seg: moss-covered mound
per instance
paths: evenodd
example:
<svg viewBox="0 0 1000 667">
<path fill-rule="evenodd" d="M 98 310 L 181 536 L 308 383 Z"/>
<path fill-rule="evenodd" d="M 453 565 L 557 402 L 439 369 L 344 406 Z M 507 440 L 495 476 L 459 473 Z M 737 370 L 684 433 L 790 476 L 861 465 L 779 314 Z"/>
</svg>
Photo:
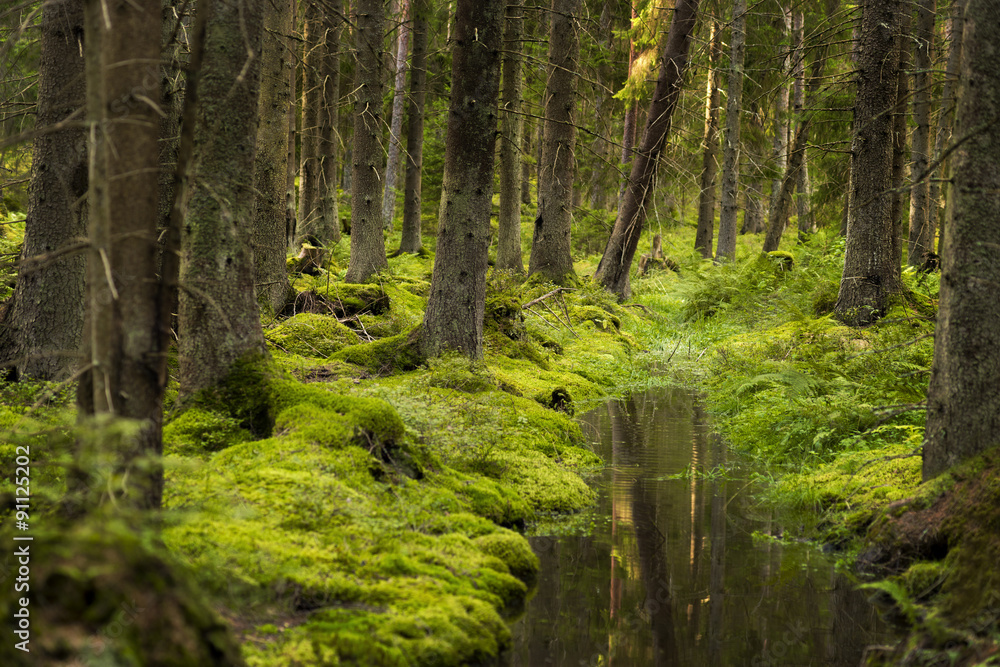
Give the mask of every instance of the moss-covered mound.
<svg viewBox="0 0 1000 667">
<path fill-rule="evenodd" d="M 331 315 L 321 315 L 309 313 L 300 313 L 267 330 L 264 337 L 270 344 L 286 352 L 311 357 L 328 357 L 347 346 L 360 342 L 358 335 Z"/>
<path fill-rule="evenodd" d="M 140 534 L 130 527 L 106 517 L 80 521 L 59 530 L 32 531 L 33 541 L 14 542 L 8 530 L 1 535 L 4 543 L 27 551 L 29 588 L 18 594 L 11 580 L 0 597 L 0 614 L 10 622 L 18 623 L 14 615 L 26 608 L 30 635 L 20 639 L 10 632 L 0 648 L 0 663 L 7 665 L 79 664 L 102 665 L 155 665 L 183 667 L 194 665 L 244 665 L 239 646 L 227 625 L 208 604 L 185 569 L 165 559 L 153 536 Z M 15 643 L 27 638 L 29 653 L 16 649 Z M 27 607 L 21 607 L 20 596 L 26 597 Z"/>
<path fill-rule="evenodd" d="M 890 577 L 873 586 L 893 612 L 893 617 L 907 628 L 907 638 L 889 655 L 880 655 L 869 664 L 881 664 L 879 660 L 894 660 L 894 664 L 935 665 L 947 655 L 951 665 L 983 664 L 984 657 L 1000 653 L 1000 568 L 1000 499 L 1000 447 L 985 454 L 920 487 L 912 497 L 889 505 L 871 526 L 859 561 L 863 568 Z"/>
</svg>

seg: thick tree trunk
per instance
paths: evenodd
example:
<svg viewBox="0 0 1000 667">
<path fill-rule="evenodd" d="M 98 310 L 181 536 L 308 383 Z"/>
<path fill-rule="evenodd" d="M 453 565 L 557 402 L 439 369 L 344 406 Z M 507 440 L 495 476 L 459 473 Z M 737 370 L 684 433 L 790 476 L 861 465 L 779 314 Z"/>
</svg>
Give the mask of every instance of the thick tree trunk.
<svg viewBox="0 0 1000 667">
<path fill-rule="evenodd" d="M 744 80 L 744 67 L 746 32 L 746 0 L 735 0 L 733 12 L 730 67 L 727 91 L 727 113 L 723 144 L 723 161 L 721 203 L 719 226 L 719 235 L 716 253 L 716 260 L 734 259 L 737 233 L 738 185 L 740 170 L 740 135 L 742 108 L 742 95 Z"/>
<path fill-rule="evenodd" d="M 1000 254 L 996 242 L 1000 237 L 1000 167 L 996 159 L 1000 149 L 1000 17 L 992 0 L 969 0 L 966 6 L 966 53 L 962 70 L 963 92 L 956 122 L 958 137 L 973 136 L 959 148 L 955 158 L 953 215 L 945 230 L 947 238 L 943 257 L 939 314 L 936 327 L 934 360 L 928 395 L 928 407 L 923 458 L 923 479 L 931 479 L 957 463 L 997 445 L 1000 426 L 1000 301 L 996 297 L 1000 279 Z"/>
<path fill-rule="evenodd" d="M 351 251 L 348 269 L 345 280 L 352 283 L 364 282 L 377 272 L 388 267 L 383 234 L 381 175 L 383 164 L 382 135 L 382 107 L 385 6 L 383 0 L 356 0 L 352 7 L 355 11 L 356 41 L 356 53 L 354 131 L 351 200 Z"/>
<path fill-rule="evenodd" d="M 407 150 L 406 163 L 407 161 L 402 232 L 399 253 L 419 253 L 422 249 L 422 175 L 424 128 L 424 119 L 426 95 L 428 27 L 430 9 L 428 0 L 413 0 L 412 11 L 414 19 L 412 55 L 410 71 L 410 101 L 408 109 Z"/>
<path fill-rule="evenodd" d="M 86 73 L 88 93 L 88 119 L 91 125 L 89 192 L 90 249 L 88 267 L 88 368 L 79 382 L 78 405 L 81 415 L 107 414 L 141 421 L 141 430 L 119 455 L 117 470 L 129 484 L 117 502 L 141 509 L 155 509 L 161 505 L 163 476 L 157 460 L 161 452 L 162 398 L 165 385 L 165 349 L 161 349 L 161 325 L 158 306 L 159 282 L 156 275 L 160 117 L 157 113 L 160 95 L 160 39 L 148 40 L 147 35 L 161 35 L 162 17 L 160 0 L 107 3 L 89 0 L 86 4 Z"/>
<path fill-rule="evenodd" d="M 952 136 L 952 122 L 956 105 L 959 72 L 961 67 L 964 26 L 964 4 L 960 2 L 952 2 L 952 13 L 949 18 L 950 36 L 946 74 L 941 96 L 934 150 L 934 162 L 938 160 L 943 153 Z M 941 179 L 931 178 L 928 198 L 931 211 L 928 216 L 928 227 L 929 251 L 934 252 L 935 228 L 939 228 L 943 238 L 944 218 L 943 213 L 944 207 L 939 205 L 939 196 L 941 192 Z M 947 176 L 950 172 L 950 160 L 946 160 L 944 165 L 939 167 L 941 173 Z M 939 240 L 938 254 L 944 252 Z"/>
<path fill-rule="evenodd" d="M 409 0 L 400 0 L 398 32 L 395 55 L 394 93 L 390 126 L 389 148 L 386 166 L 382 205 L 384 226 L 388 230 L 392 230 L 397 193 L 396 186 L 401 165 L 402 129 L 405 97 L 406 59 L 409 48 L 409 25 L 408 20 Z"/>
<path fill-rule="evenodd" d="M 800 9 L 795 11 L 793 18 L 793 35 L 795 43 L 795 49 L 793 65 L 794 82 L 793 93 L 793 105 L 794 115 L 798 124 L 803 123 L 803 115 L 805 108 L 806 87 L 805 66 L 805 29 L 804 12 Z M 816 225 L 811 208 L 811 187 L 809 175 L 807 153 L 803 150 L 801 157 L 801 164 L 797 170 L 796 195 L 796 205 L 798 220 L 798 227 L 800 239 L 816 231 Z"/>
<path fill-rule="evenodd" d="M 717 66 L 721 55 L 721 29 L 717 21 L 712 23 L 710 30 L 710 47 L 706 88 L 706 103 L 702 169 L 700 179 L 699 207 L 698 220 L 695 241 L 695 249 L 699 251 L 703 258 L 711 258 L 714 232 L 714 221 L 716 206 L 716 185 L 718 146 L 717 132 L 718 128 L 720 95 Z"/>
<path fill-rule="evenodd" d="M 517 0 L 508 3 L 502 67 L 503 89 L 499 155 L 500 161 L 500 205 L 496 269 L 524 273 L 524 267 L 521 252 L 521 215 L 520 204 L 521 190 L 520 137 L 522 126 L 521 106 L 522 68 L 521 43 L 523 31 L 522 9 Z"/>
<path fill-rule="evenodd" d="M 900 290 L 900 265 L 894 261 L 895 225 L 892 216 L 892 203 L 893 111 L 896 100 L 899 61 L 896 49 L 901 12 L 899 0 L 868 0 L 862 7 L 861 31 L 858 55 L 857 96 L 855 105 L 850 192 L 851 197 L 843 275 L 835 311 L 840 320 L 852 326 L 865 326 L 882 317 L 888 308 L 890 296 Z"/>
<path fill-rule="evenodd" d="M 629 271 L 644 225 L 653 188 L 657 164 L 669 132 L 672 113 L 677 104 L 687 63 L 687 56 L 698 7 L 698 0 L 678 0 L 670 26 L 658 76 L 639 148 L 633 161 L 629 182 L 620 212 L 595 275 L 595 280 L 623 300 L 630 296 Z"/>
<path fill-rule="evenodd" d="M 337 171 L 341 161 L 341 140 L 338 132 L 340 91 L 340 50 L 343 39 L 344 23 L 342 16 L 342 0 L 327 0 L 323 20 L 323 56 L 321 62 L 322 88 L 322 103 L 320 113 L 319 172 L 320 219 L 315 228 L 315 237 L 324 247 L 339 243 L 341 236 L 339 216 L 338 185 Z"/>
<path fill-rule="evenodd" d="M 255 202 L 252 222 L 251 239 L 257 300 L 263 312 L 274 315 L 281 311 L 292 291 L 286 270 L 286 221 L 285 212 L 287 143 L 288 139 L 286 111 L 292 100 L 287 69 L 290 65 L 285 42 L 291 29 L 290 4 L 283 2 L 263 2 L 263 22 L 268 29 L 263 38 L 261 57 L 261 76 L 255 162 L 253 170 Z"/>
<path fill-rule="evenodd" d="M 481 358 L 490 225 L 501 57 L 505 0 L 459 0 L 455 25 L 452 72 L 452 88 L 445 156 L 444 192 L 430 294 L 420 336 L 420 349 L 426 356 L 436 356 L 447 350 L 454 350 L 473 358 Z"/>
<path fill-rule="evenodd" d="M 321 73 L 326 43 L 323 39 L 324 30 L 322 12 L 317 0 L 304 0 L 302 52 L 301 126 L 299 131 L 300 149 L 299 188 L 297 223 L 297 238 L 299 242 L 320 243 L 316 233 L 322 218 L 322 199 L 319 157 L 321 134 L 321 115 L 324 88 Z"/>
<path fill-rule="evenodd" d="M 538 211 L 534 226 L 531 252 L 529 262 L 529 274 L 539 274 L 549 281 L 559 284 L 571 283 L 576 279 L 571 252 L 570 241 L 573 201 L 573 185 L 576 169 L 575 163 L 577 86 L 580 46 L 577 22 L 581 0 L 552 0 L 547 84 L 545 94 L 545 128 L 540 173 Z"/>
<path fill-rule="evenodd" d="M 86 262 L 83 244 L 87 234 L 86 210 L 81 204 L 88 187 L 86 135 L 81 129 L 69 128 L 39 136 L 34 140 L 31 181 L 24 237 L 15 290 L 0 326 L 0 365 L 9 367 L 15 376 L 49 380 L 62 380 L 70 376 L 78 365 L 84 314 Z M 83 43 L 84 10 L 82 0 L 69 0 L 63 3 L 43 5 L 36 128 L 48 127 L 79 113 L 85 98 Z"/>
<path fill-rule="evenodd" d="M 184 398 L 224 380 L 238 360 L 266 353 L 257 303 L 254 298 L 254 273 L 250 243 L 254 205 L 252 186 L 257 132 L 263 0 L 222 0 L 198 7 L 199 12 L 209 8 L 199 90 L 199 104 L 194 125 L 195 143 L 185 222 L 183 227 L 180 275 L 179 323 L 182 331 L 179 342 L 180 394 Z"/>
<path fill-rule="evenodd" d="M 174 179 L 177 157 L 184 92 L 182 73 L 185 65 L 182 38 L 187 32 L 182 30 L 175 30 L 179 21 L 183 22 L 184 18 L 178 14 L 182 4 L 176 0 L 162 0 L 163 18 L 162 22 L 161 109 L 163 113 L 160 132 L 159 225 L 161 229 L 168 227 L 174 199 Z"/>
<path fill-rule="evenodd" d="M 928 201 L 930 185 L 926 177 L 930 150 L 930 111 L 932 87 L 931 66 L 931 54 L 936 6 L 936 0 L 920 0 L 918 7 L 918 18 L 914 36 L 914 87 L 913 112 L 915 124 L 911 147 L 911 177 L 915 183 L 911 190 L 907 256 L 908 265 L 917 266 L 921 264 L 923 254 L 932 249 L 932 238 L 927 234 L 930 230 Z"/>
</svg>

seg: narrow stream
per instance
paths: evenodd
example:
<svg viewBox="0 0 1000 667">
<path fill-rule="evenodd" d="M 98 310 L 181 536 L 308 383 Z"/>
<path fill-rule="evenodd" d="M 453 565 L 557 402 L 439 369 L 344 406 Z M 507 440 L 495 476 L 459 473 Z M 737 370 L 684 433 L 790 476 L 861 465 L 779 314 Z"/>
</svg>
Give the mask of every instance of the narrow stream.
<svg viewBox="0 0 1000 667">
<path fill-rule="evenodd" d="M 747 491 L 746 473 L 713 474 L 721 465 L 739 460 L 712 431 L 694 393 L 678 388 L 662 388 L 610 403 L 579 418 L 584 431 L 608 465 L 596 481 L 600 496 L 594 509 L 573 519 L 562 535 L 529 538 L 542 566 L 537 592 L 529 602 L 525 615 L 513 626 L 514 641 L 505 664 L 512 666 L 676 665 L 680 666 L 857 665 L 866 645 L 888 641 L 886 629 L 865 597 L 834 571 L 833 560 L 808 544 L 783 544 L 752 535 L 780 533 L 780 523 L 755 504 Z"/>
</svg>

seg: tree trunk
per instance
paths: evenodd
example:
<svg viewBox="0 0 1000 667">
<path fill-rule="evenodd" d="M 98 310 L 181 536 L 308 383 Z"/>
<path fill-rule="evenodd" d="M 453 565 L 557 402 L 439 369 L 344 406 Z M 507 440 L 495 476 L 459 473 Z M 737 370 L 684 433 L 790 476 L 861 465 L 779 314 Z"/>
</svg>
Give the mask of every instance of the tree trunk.
<svg viewBox="0 0 1000 667">
<path fill-rule="evenodd" d="M 928 199 L 930 185 L 926 177 L 930 150 L 930 112 L 932 79 L 931 74 L 931 49 L 934 31 L 936 0 L 920 0 L 918 7 L 918 18 L 914 37 L 914 88 L 913 111 L 915 124 L 911 147 L 911 176 L 915 183 L 911 190 L 907 256 L 908 265 L 917 266 L 921 264 L 923 254 L 932 249 L 932 238 L 927 235 L 931 228 L 928 223 L 929 213 Z"/>
<path fill-rule="evenodd" d="M 897 51 L 899 59 L 896 99 L 896 104 L 893 114 L 892 210 L 891 215 L 893 223 L 892 248 L 893 262 L 899 267 L 902 263 L 902 248 L 903 230 L 909 228 L 908 216 L 909 210 L 909 203 L 906 197 L 908 189 L 904 187 L 906 164 L 906 151 L 908 142 L 907 111 L 910 90 L 909 85 L 909 68 L 911 9 L 908 3 L 901 11 L 899 34 L 897 38 Z"/>
<path fill-rule="evenodd" d="M 316 239 L 325 247 L 339 243 L 341 239 L 339 215 L 338 187 L 339 183 L 337 174 L 341 161 L 341 139 L 338 133 L 340 92 L 340 50 L 343 39 L 344 23 L 342 16 L 342 0 L 327 0 L 323 21 L 323 56 L 321 62 L 322 88 L 322 103 L 320 113 L 319 169 L 320 181 L 319 189 L 321 216 L 315 230 Z"/>
<path fill-rule="evenodd" d="M 141 421 L 142 427 L 118 455 L 118 472 L 129 485 L 115 502 L 142 509 L 156 509 L 161 505 L 163 477 L 158 460 L 161 452 L 162 400 L 166 377 L 165 368 L 166 350 L 161 348 L 161 327 L 169 325 L 159 321 L 159 282 L 156 275 L 160 118 L 160 40 L 146 37 L 161 34 L 162 17 L 160 0 L 140 0 L 108 4 L 90 0 L 86 1 L 86 72 L 89 122 L 92 128 L 90 147 L 89 202 L 90 248 L 88 266 L 88 314 L 87 349 L 90 365 L 79 383 L 78 406 L 81 415 L 107 414 Z"/>
<path fill-rule="evenodd" d="M 523 155 L 522 162 L 521 185 L 521 204 L 532 205 L 531 190 L 531 167 L 532 143 L 531 139 L 533 132 L 530 119 L 525 119 L 522 128 Z"/>
<path fill-rule="evenodd" d="M 858 89 L 854 112 L 850 193 L 851 200 L 845 252 L 845 263 L 835 313 L 840 320 L 852 326 L 865 326 L 882 317 L 888 308 L 889 297 L 900 290 L 900 265 L 893 260 L 895 222 L 892 218 L 892 203 L 893 111 L 896 100 L 899 61 L 896 49 L 901 13 L 899 0 L 868 0 L 862 6 L 861 30 L 857 71 Z"/>
<path fill-rule="evenodd" d="M 638 104 L 634 101 L 626 101 L 626 106 L 623 127 L 622 149 L 620 158 L 621 170 L 621 176 L 619 183 L 617 211 L 620 216 L 626 190 L 629 185 L 627 176 L 630 171 L 629 167 L 635 145 L 638 110 Z M 634 40 L 630 38 L 630 49 L 627 74 L 627 79 L 631 78 L 633 68 L 638 55 Z M 632 3 L 630 27 L 638 20 L 638 6 Z"/>
<path fill-rule="evenodd" d="M 407 150 L 407 161 L 402 232 L 399 253 L 419 253 L 422 249 L 422 171 L 427 68 L 428 20 L 431 11 L 427 0 L 413 0 L 412 10 L 414 21 L 412 55 L 410 71 L 410 101 L 408 111 Z"/>
<path fill-rule="evenodd" d="M 321 72 L 326 42 L 322 38 L 324 30 L 321 9 L 317 0 L 304 0 L 302 51 L 301 125 L 299 133 L 300 147 L 299 192 L 297 223 L 297 238 L 299 242 L 321 243 L 316 232 L 322 218 L 322 200 L 319 157 L 321 113 L 324 89 Z"/>
<path fill-rule="evenodd" d="M 87 233 L 86 211 L 81 203 L 88 189 L 86 134 L 80 129 L 69 128 L 38 136 L 33 143 L 32 169 L 24 237 L 15 290 L 0 326 L 0 366 L 10 366 L 14 376 L 50 380 L 67 379 L 78 366 L 84 315 L 86 262 L 83 244 Z M 49 127 L 78 112 L 85 100 L 83 44 L 84 12 L 82 0 L 69 0 L 63 3 L 43 5 L 36 128 Z"/>
<path fill-rule="evenodd" d="M 764 176 L 761 172 L 749 178 L 745 192 L 745 200 L 744 217 L 739 234 L 757 234 L 764 230 L 764 212 L 763 208 L 764 194 Z"/>
<path fill-rule="evenodd" d="M 383 235 L 381 172 L 383 164 L 382 131 L 383 52 L 385 13 L 384 0 L 356 0 L 353 7 L 356 13 L 356 52 L 354 132 L 351 199 L 351 250 L 348 270 L 344 280 L 350 283 L 361 283 L 388 266 Z"/>
<path fill-rule="evenodd" d="M 644 225 L 653 187 L 657 164 L 669 131 L 672 113 L 677 104 L 687 63 L 687 56 L 698 7 L 698 0 L 678 0 L 668 34 L 657 81 L 647 116 L 640 146 L 633 161 L 629 182 L 621 209 L 594 278 L 603 286 L 623 300 L 630 296 L 629 271 Z"/>
<path fill-rule="evenodd" d="M 390 137 L 382 204 L 384 225 L 387 230 L 392 230 L 397 193 L 396 186 L 401 165 L 401 140 L 405 95 L 406 59 L 409 47 L 409 26 L 408 22 L 409 0 L 400 0 L 399 13 L 399 31 L 396 44 L 395 63 L 394 93 L 390 126 Z"/>
<path fill-rule="evenodd" d="M 596 46 L 600 51 L 602 59 L 597 69 L 597 80 L 594 90 L 595 101 L 594 110 L 594 135 L 591 147 L 592 158 L 596 161 L 589 180 L 589 205 L 591 209 L 606 209 L 608 194 L 607 169 L 610 165 L 610 153 L 613 149 L 610 140 L 610 127 L 613 116 L 611 109 L 614 103 L 611 96 L 612 76 L 611 58 L 614 34 L 613 26 L 614 2 L 604 2 L 602 8 L 599 21 L 599 42 Z"/>
<path fill-rule="evenodd" d="M 559 284 L 573 283 L 576 279 L 570 245 L 573 199 L 573 185 L 576 169 L 575 157 L 576 129 L 575 123 L 580 46 L 577 22 L 581 0 L 552 0 L 548 77 L 545 94 L 545 126 L 540 173 L 538 212 L 534 226 L 531 252 L 529 262 L 529 274 L 539 274 L 547 280 Z"/>
<path fill-rule="evenodd" d="M 738 200 L 738 182 L 740 171 L 740 118 L 742 111 L 743 71 L 744 67 L 746 32 L 746 0 L 735 0 L 733 12 L 730 69 L 728 84 L 726 124 L 723 143 L 723 162 L 721 204 L 719 227 L 719 235 L 716 253 L 717 261 L 724 259 L 733 260 L 735 256 Z"/>
<path fill-rule="evenodd" d="M 790 99 L 787 81 L 791 72 L 791 59 L 786 55 L 782 60 L 780 82 L 777 88 L 773 121 L 772 158 L 776 175 L 772 180 L 768 216 L 770 220 L 770 210 L 777 206 L 784 174 L 787 170 L 789 134 L 790 128 L 788 111 Z M 787 2 L 780 8 L 783 20 L 784 35 L 790 35 L 792 27 L 792 14 Z"/>
<path fill-rule="evenodd" d="M 699 210 L 695 246 L 703 258 L 711 258 L 714 232 L 714 221 L 716 205 L 716 183 L 718 146 L 717 133 L 718 127 L 720 95 L 717 64 L 721 55 L 721 28 L 716 20 L 710 27 L 710 47 L 706 88 L 705 132 L 704 137 L 702 169 L 700 179 Z"/>
<path fill-rule="evenodd" d="M 795 51 L 793 65 L 794 82 L 793 91 L 793 105 L 794 115 L 798 124 L 804 123 L 803 116 L 805 104 L 806 81 L 805 72 L 805 27 L 804 12 L 800 9 L 795 11 L 793 18 L 793 35 L 795 42 Z M 798 222 L 799 237 L 802 241 L 806 236 L 816 231 L 816 225 L 811 208 L 811 186 L 809 176 L 807 153 L 803 150 L 801 154 L 801 164 L 798 169 L 796 187 L 797 192 L 796 203 Z"/>
<path fill-rule="evenodd" d="M 785 175 L 780 181 L 776 196 L 772 198 L 766 237 L 762 249 L 764 253 L 777 251 L 788 220 L 793 191 L 798 181 L 803 164 L 806 144 L 810 122 L 804 119 L 800 124 L 791 150 Z"/>
<path fill-rule="evenodd" d="M 297 108 L 294 102 L 299 99 L 297 92 L 297 80 L 296 73 L 297 67 L 293 64 L 288 73 L 290 90 L 293 102 L 289 106 L 287 112 L 288 134 L 288 150 L 286 168 L 286 224 L 287 246 L 293 247 L 297 236 L 297 215 L 295 182 L 298 163 L 296 159 L 297 114 Z M 296 42 L 294 34 L 298 26 L 298 0 L 282 0 L 290 3 L 290 21 L 292 28 L 291 33 L 285 47 L 294 52 Z"/>
<path fill-rule="evenodd" d="M 502 67 L 503 89 L 500 140 L 500 205 L 496 269 L 524 274 L 524 267 L 521 252 L 521 216 L 520 199 L 521 193 L 520 136 L 522 128 L 521 106 L 522 68 L 521 43 L 523 31 L 522 9 L 516 0 L 508 3 Z"/>
<path fill-rule="evenodd" d="M 160 158 L 159 197 L 159 227 L 166 228 L 169 224 L 174 198 L 173 188 L 180 131 L 180 124 L 184 95 L 182 72 L 185 66 L 183 61 L 185 49 L 182 42 L 185 31 L 174 29 L 186 18 L 178 14 L 180 3 L 176 0 L 162 0 L 163 17 L 161 35 L 162 42 L 161 89 L 161 108 L 163 112 L 161 119 L 159 154 Z"/>
<path fill-rule="evenodd" d="M 1000 168 L 997 163 L 1000 141 L 1000 17 L 992 0 L 969 0 L 964 10 L 967 27 L 962 78 L 964 88 L 956 121 L 958 137 L 973 136 L 958 149 L 955 158 L 953 215 L 945 230 L 939 313 L 936 328 L 933 369 L 928 393 L 928 407 L 923 458 L 923 479 L 928 480 L 960 462 L 997 445 L 1000 420 L 1000 301 L 996 297 L 1000 279 L 1000 254 L 995 240 L 1000 239 Z"/>
<path fill-rule="evenodd" d="M 950 36 L 946 74 L 941 97 L 934 151 L 935 163 L 941 156 L 952 137 L 952 122 L 956 105 L 959 72 L 961 67 L 964 26 L 963 10 L 965 6 L 960 2 L 953 2 L 952 7 L 952 14 L 949 18 Z M 928 197 L 931 210 L 928 216 L 928 227 L 929 250 L 934 252 L 935 227 L 940 228 L 942 239 L 944 224 L 943 207 L 938 204 L 941 188 L 940 179 L 931 178 Z M 950 160 L 946 160 L 944 165 L 939 166 L 940 172 L 947 176 L 950 172 L 949 165 Z M 943 253 L 943 248 L 938 247 L 938 254 Z"/>
<path fill-rule="evenodd" d="M 254 207 L 253 178 L 257 130 L 263 0 L 236 0 L 199 6 L 198 11 L 209 10 L 199 88 L 199 104 L 194 125 L 194 151 L 183 230 L 180 275 L 179 323 L 183 333 L 179 340 L 180 392 L 182 399 L 224 380 L 238 360 L 266 354 L 257 303 L 254 298 L 254 273 L 250 243 Z"/>
<path fill-rule="evenodd" d="M 481 358 L 485 301 L 485 279 L 487 270 L 493 186 L 494 160 L 505 0 L 459 0 L 454 35 L 451 102 L 449 111 L 443 186 L 444 192 L 430 294 L 420 336 L 420 349 L 427 356 L 436 356 L 447 350 L 454 350 L 473 358 Z"/>
<path fill-rule="evenodd" d="M 287 143 L 288 139 L 286 111 L 292 100 L 287 69 L 290 65 L 285 42 L 291 29 L 290 5 L 285 2 L 267 2 L 263 3 L 263 22 L 268 29 L 263 38 L 261 57 L 261 74 L 255 163 L 253 169 L 253 191 L 255 195 L 251 234 L 255 283 L 257 300 L 263 312 L 273 315 L 281 311 L 292 291 L 286 270 L 286 222 L 285 211 Z"/>
</svg>

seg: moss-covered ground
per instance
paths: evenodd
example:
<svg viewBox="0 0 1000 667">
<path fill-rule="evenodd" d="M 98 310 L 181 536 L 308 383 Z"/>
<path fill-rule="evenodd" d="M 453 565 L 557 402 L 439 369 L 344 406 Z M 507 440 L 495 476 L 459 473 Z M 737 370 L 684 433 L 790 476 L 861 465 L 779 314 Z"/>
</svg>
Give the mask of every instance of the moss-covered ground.
<svg viewBox="0 0 1000 667">
<path fill-rule="evenodd" d="M 841 238 L 821 232 L 789 252 L 762 257 L 758 239 L 742 238 L 736 261 L 718 267 L 693 253 L 693 228 L 662 229 L 664 253 L 681 269 L 633 276 L 633 300 L 623 305 L 591 283 L 607 220 L 579 215 L 577 286 L 566 290 L 500 273 L 489 276 L 483 360 L 421 358 L 414 343 L 429 289 L 434 239 L 425 256 L 400 255 L 368 285 L 345 284 L 346 242 L 332 249 L 319 275 L 292 275 L 298 298 L 279 316 L 264 322 L 271 358 L 244 360 L 224 384 L 182 405 L 169 401 L 164 434 L 165 510 L 156 527 L 129 541 L 122 526 L 96 516 L 68 525 L 63 502 L 71 443 L 90 427 L 73 427 L 72 393 L 64 387 L 2 384 L 0 459 L 11 469 L 18 445 L 30 443 L 43 453 L 32 463 L 40 506 L 53 517 L 48 537 L 54 556 L 41 570 L 44 583 L 71 581 L 73 599 L 100 601 L 78 621 L 41 617 L 41 627 L 58 627 L 43 655 L 84 657 L 98 649 L 108 664 L 451 665 L 487 663 L 510 641 L 508 626 L 529 597 L 539 565 L 521 533 L 537 521 L 577 511 L 594 501 L 586 473 L 599 463 L 571 416 L 610 395 L 654 381 L 693 384 L 704 391 L 717 426 L 770 483 L 766 502 L 783 506 L 784 534 L 806 537 L 839 552 L 846 566 L 861 563 L 874 588 L 909 634 L 895 651 L 871 652 L 872 664 L 980 664 L 997 653 L 1000 538 L 997 454 L 990 454 L 929 484 L 921 484 L 919 450 L 936 312 L 937 277 L 905 272 L 906 292 L 880 324 L 861 330 L 846 328 L 831 317 L 844 256 Z M 148 588 L 174 590 L 166 627 L 123 615 L 121 605 Z M 109 571 L 139 566 L 151 574 L 107 582 Z M 527 213 L 523 236 L 526 251 L 531 227 Z M 173 655 L 162 651 L 170 640 L 180 645 Z M 103 552 L 124 539 L 113 559 Z"/>
</svg>

